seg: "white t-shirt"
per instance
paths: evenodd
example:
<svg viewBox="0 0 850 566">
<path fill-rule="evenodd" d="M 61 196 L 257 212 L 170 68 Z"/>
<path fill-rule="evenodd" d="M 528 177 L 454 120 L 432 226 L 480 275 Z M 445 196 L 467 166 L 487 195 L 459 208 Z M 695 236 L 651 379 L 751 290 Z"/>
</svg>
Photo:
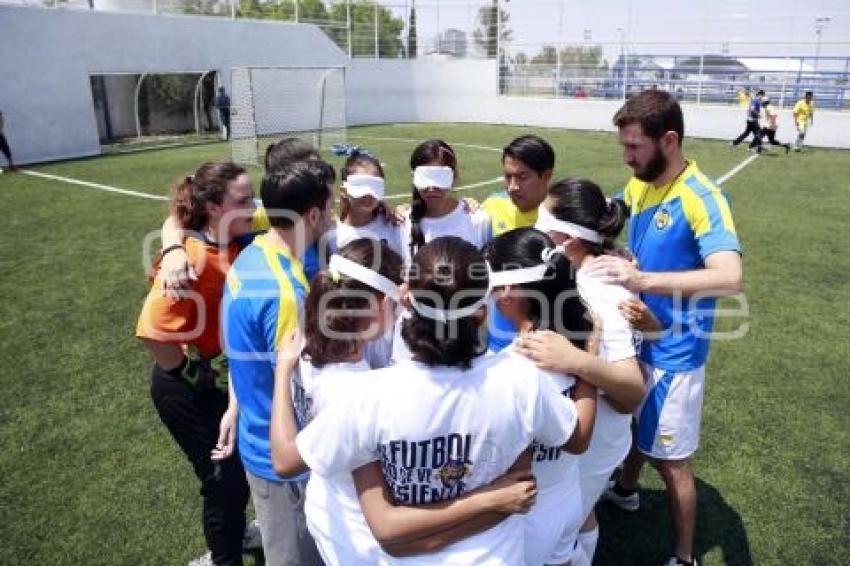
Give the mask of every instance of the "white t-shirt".
<svg viewBox="0 0 850 566">
<path fill-rule="evenodd" d="M 631 292 L 619 285 L 608 284 L 586 274 L 585 269 L 578 269 L 576 276 L 578 293 L 589 309 L 601 319 L 603 327 L 599 355 L 604 361 L 613 362 L 635 357 L 637 352 L 635 346 L 635 333 L 630 324 L 618 310 L 618 305 L 622 302 L 635 297 Z M 586 452 L 579 457 L 579 465 L 582 476 L 611 472 L 627 455 L 631 444 L 631 415 L 618 412 L 608 402 L 605 393 L 600 388 L 597 406 L 596 422 L 590 444 Z"/>
<path fill-rule="evenodd" d="M 459 202 L 453 211 L 446 215 L 438 218 L 421 218 L 420 225 L 426 243 L 443 236 L 454 236 L 459 237 L 469 242 L 479 249 L 484 245 L 489 228 L 489 219 L 484 215 L 471 215 L 463 202 Z M 403 250 L 403 256 L 406 266 L 410 264 L 411 257 L 410 252 L 411 230 L 412 224 L 409 211 L 401 228 L 401 242 Z"/>
<path fill-rule="evenodd" d="M 296 443 L 302 456 L 311 469 L 320 474 L 329 475 L 351 470 L 376 459 L 381 461 L 385 479 L 396 502 L 400 504 L 420 504 L 455 498 L 503 475 L 534 439 L 555 446 L 567 443 L 576 425 L 575 405 L 562 395 L 549 376 L 540 372 L 532 362 L 513 354 L 477 357 L 469 370 L 443 366 L 432 368 L 411 360 L 373 373 L 368 390 L 350 398 L 345 406 L 338 405 L 322 413 L 298 435 Z M 523 560 L 523 522 L 521 516 L 512 516 L 489 530 L 455 543 L 435 553 L 404 558 L 387 558 L 392 564 L 521 564 Z"/>
<path fill-rule="evenodd" d="M 313 537 L 326 564 L 331 565 L 373 565 L 383 562 L 384 556 L 363 515 L 351 473 L 347 471 L 328 476 L 313 471 L 306 488 L 305 512 L 308 529 Z M 293 380 L 293 386 L 302 390 L 309 407 L 309 420 L 336 403 L 347 402 L 352 392 L 361 389 L 370 378 L 369 367 L 365 360 L 357 362 L 328 364 L 321 368 L 316 368 L 307 361 L 301 360 L 298 373 Z"/>
<path fill-rule="evenodd" d="M 567 556 L 571 555 L 572 547 L 582 522 L 582 504 L 579 474 L 579 457 L 563 450 L 561 445 L 548 445 L 534 440 L 532 454 L 532 470 L 537 481 L 538 494 L 536 503 L 524 517 L 525 529 L 525 564 L 562 563 L 566 561 L 564 546 Z M 570 398 L 575 382 L 574 376 L 550 372 L 544 372 L 565 398 Z M 509 356 L 518 356 L 511 346 L 502 351 Z"/>
<path fill-rule="evenodd" d="M 368 224 L 358 227 L 352 226 L 339 220 L 326 236 L 330 253 L 334 253 L 352 241 L 362 238 L 369 238 L 384 242 L 393 250 L 402 255 L 401 233 L 402 225 L 397 226 L 387 221 L 379 215 Z"/>
</svg>

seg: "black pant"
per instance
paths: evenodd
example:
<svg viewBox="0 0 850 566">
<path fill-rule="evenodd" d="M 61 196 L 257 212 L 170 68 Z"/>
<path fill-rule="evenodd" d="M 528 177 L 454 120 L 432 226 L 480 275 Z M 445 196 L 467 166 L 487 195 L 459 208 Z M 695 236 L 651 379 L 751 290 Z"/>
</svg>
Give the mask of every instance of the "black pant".
<svg viewBox="0 0 850 566">
<path fill-rule="evenodd" d="M 751 132 L 753 135 L 753 139 L 748 147 L 754 147 L 761 146 L 761 130 L 757 121 L 748 121 L 746 123 L 746 130 L 731 143 L 734 145 L 739 145 Z"/>
<path fill-rule="evenodd" d="M 2 152 L 11 166 L 12 163 L 12 158 L 10 149 L 7 141 L 4 135 L 0 133 L 0 152 Z"/>
<path fill-rule="evenodd" d="M 225 130 L 226 139 L 230 139 L 230 130 L 231 114 L 229 109 L 219 109 L 219 113 L 220 121 Z"/>
<path fill-rule="evenodd" d="M 786 147 L 786 148 L 790 147 L 790 144 L 784 144 L 780 142 L 776 141 L 775 137 L 776 133 L 776 129 L 764 128 L 762 132 L 766 138 L 767 137 L 770 144 L 772 145 Z"/>
<path fill-rule="evenodd" d="M 205 538 L 215 565 L 242 566 L 242 542 L 246 520 L 245 510 L 250 494 L 249 487 L 239 454 L 235 452 L 231 457 L 221 463 L 217 473 L 209 454 L 218 441 L 220 419 L 227 407 L 227 395 L 216 389 L 202 392 L 196 390 L 186 383 L 169 375 L 155 365 L 152 372 L 151 395 L 159 416 L 192 465 L 195 473 L 201 482 L 200 494 L 203 498 L 202 524 Z"/>
</svg>

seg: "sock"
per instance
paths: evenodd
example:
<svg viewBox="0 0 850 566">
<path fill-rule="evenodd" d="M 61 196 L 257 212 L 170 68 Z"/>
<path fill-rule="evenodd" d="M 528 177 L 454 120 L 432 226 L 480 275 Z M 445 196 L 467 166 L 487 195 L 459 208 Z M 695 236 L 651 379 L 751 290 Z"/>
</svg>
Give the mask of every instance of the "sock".
<svg viewBox="0 0 850 566">
<path fill-rule="evenodd" d="M 583 549 L 589 563 L 592 563 L 593 558 L 597 544 L 599 535 L 599 528 L 598 525 L 591 530 L 584 532 L 579 532 L 578 539 L 579 544 Z"/>
</svg>

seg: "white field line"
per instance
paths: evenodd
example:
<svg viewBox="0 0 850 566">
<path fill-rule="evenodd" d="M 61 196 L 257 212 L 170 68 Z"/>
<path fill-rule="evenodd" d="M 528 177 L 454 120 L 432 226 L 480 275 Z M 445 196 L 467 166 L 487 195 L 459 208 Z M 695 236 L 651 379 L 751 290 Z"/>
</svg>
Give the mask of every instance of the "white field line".
<svg viewBox="0 0 850 566">
<path fill-rule="evenodd" d="M 154 200 L 167 201 L 168 197 L 119 188 L 111 186 L 54 175 L 34 171 L 25 169 L 21 169 L 20 173 L 33 176 L 63 182 L 95 189 L 103 191 L 121 194 Z"/>
<path fill-rule="evenodd" d="M 503 182 L 504 178 L 500 176 L 492 179 L 458 187 L 452 189 L 452 192 L 463 191 L 494 184 Z M 397 200 L 411 197 L 410 193 L 406 193 L 404 194 L 398 194 L 386 196 L 385 195 L 384 200 Z"/>
<path fill-rule="evenodd" d="M 106 153 L 103 153 L 102 156 L 131 154 L 154 150 L 173 148 L 188 148 L 200 145 L 205 145 L 218 142 L 224 140 L 211 139 L 207 141 L 181 142 L 168 142 L 160 144 L 141 147 L 130 147 L 122 149 L 112 150 Z"/>
<path fill-rule="evenodd" d="M 370 136 L 368 135 L 352 134 L 348 133 L 346 137 L 380 141 L 391 141 L 412 142 L 419 143 L 424 140 L 418 139 L 396 137 Z M 455 142 L 448 142 L 450 146 L 462 147 L 487 151 L 501 153 L 503 149 L 487 146 Z"/>
<path fill-rule="evenodd" d="M 86 187 L 104 191 L 153 200 L 166 201 L 170 199 L 168 197 L 119 188 L 107 185 L 33 171 L 23 169 L 19 172 L 28 175 L 57 181 Z M 503 181 L 503 177 L 499 176 L 492 179 L 458 187 L 452 191 L 463 191 L 494 184 Z M 398 194 L 385 197 L 386 200 L 396 200 L 408 198 L 410 194 Z"/>
<path fill-rule="evenodd" d="M 757 152 L 756 154 L 750 156 L 745 159 L 720 178 L 718 178 L 716 182 L 718 185 L 722 185 L 747 166 L 758 158 L 760 156 Z"/>
</svg>

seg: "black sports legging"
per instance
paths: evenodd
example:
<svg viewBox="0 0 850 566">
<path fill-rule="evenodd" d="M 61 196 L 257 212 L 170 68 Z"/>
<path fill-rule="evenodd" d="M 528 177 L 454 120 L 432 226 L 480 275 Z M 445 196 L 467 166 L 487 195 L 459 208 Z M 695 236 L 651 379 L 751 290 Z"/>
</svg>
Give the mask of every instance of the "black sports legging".
<svg viewBox="0 0 850 566">
<path fill-rule="evenodd" d="M 245 509 L 250 496 L 249 488 L 238 451 L 216 467 L 210 459 L 210 453 L 217 443 L 220 420 L 227 407 L 228 401 L 227 394 L 217 389 L 199 391 L 155 365 L 152 373 L 151 394 L 157 413 L 191 464 L 200 482 L 203 500 L 202 523 L 206 541 L 216 565 L 242 566 L 242 541 L 245 525 Z"/>
<path fill-rule="evenodd" d="M 736 146 L 739 144 L 751 133 L 753 134 L 753 140 L 750 142 L 749 147 L 756 147 L 761 145 L 761 130 L 757 121 L 746 121 L 746 130 L 731 143 Z"/>
<path fill-rule="evenodd" d="M 775 138 L 776 133 L 776 129 L 763 128 L 762 132 L 767 138 L 769 143 L 776 146 L 789 147 L 790 144 L 778 142 Z"/>
</svg>

